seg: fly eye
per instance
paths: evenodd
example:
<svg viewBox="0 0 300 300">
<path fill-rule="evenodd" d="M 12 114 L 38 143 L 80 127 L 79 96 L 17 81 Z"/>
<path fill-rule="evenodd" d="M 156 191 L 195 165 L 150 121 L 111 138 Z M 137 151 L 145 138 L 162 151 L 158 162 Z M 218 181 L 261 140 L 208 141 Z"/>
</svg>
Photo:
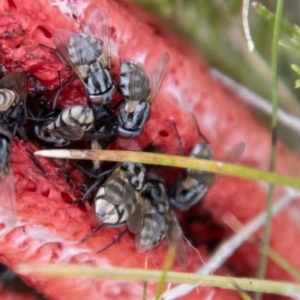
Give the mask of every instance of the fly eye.
<svg viewBox="0 0 300 300">
<path fill-rule="evenodd" d="M 141 167 L 137 165 L 135 167 L 135 174 L 137 174 L 138 175 L 141 171 Z"/>
<path fill-rule="evenodd" d="M 122 163 L 120 167 L 121 167 L 122 170 L 126 171 L 128 168 L 128 164 L 126 163 Z"/>
<path fill-rule="evenodd" d="M 135 178 L 133 178 L 131 179 L 131 183 L 136 189 L 139 185 L 139 180 Z"/>
<path fill-rule="evenodd" d="M 181 189 L 180 193 L 182 196 L 186 196 L 190 191 L 189 189 Z"/>
</svg>

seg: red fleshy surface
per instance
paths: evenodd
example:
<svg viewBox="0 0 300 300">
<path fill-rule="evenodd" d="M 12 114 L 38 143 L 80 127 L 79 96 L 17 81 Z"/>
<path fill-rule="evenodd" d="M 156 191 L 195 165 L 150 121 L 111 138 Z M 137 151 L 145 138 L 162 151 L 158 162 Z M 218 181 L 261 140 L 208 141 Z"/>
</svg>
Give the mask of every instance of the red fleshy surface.
<svg viewBox="0 0 300 300">
<path fill-rule="evenodd" d="M 110 21 L 112 40 L 118 47 L 118 53 L 121 59 L 145 59 L 146 69 L 150 69 L 161 53 L 167 51 L 170 55 L 170 66 L 160 91 L 152 106 L 150 118 L 145 127 L 144 133 L 138 138 L 139 145 L 145 147 L 152 145 L 167 153 L 178 154 L 178 141 L 171 123 L 175 122 L 184 143 L 184 152 L 188 154 L 194 143 L 199 141 L 194 122 L 189 113 L 193 111 L 203 132 L 211 142 L 219 158 L 229 148 L 239 142 L 245 142 L 246 149 L 239 163 L 267 170 L 270 147 L 270 134 L 255 118 L 238 98 L 209 76 L 208 66 L 190 49 L 167 32 L 144 13 L 125 2 L 102 0 L 81 2 L 78 7 L 97 6 L 107 13 Z M 85 236 L 98 224 L 89 208 L 73 206 L 67 203 L 78 198 L 78 188 L 67 184 L 62 171 L 48 159 L 39 159 L 48 174 L 47 179 L 36 166 L 28 155 L 28 150 L 33 151 L 33 146 L 15 140 L 12 162 L 12 166 L 15 176 L 20 226 L 6 234 L 5 230 L 0 231 L 0 246 L 1 260 L 12 268 L 21 261 L 70 263 L 83 263 L 101 266 L 143 267 L 147 256 L 149 269 L 160 269 L 167 249 L 164 243 L 146 254 L 139 254 L 135 251 L 133 237 L 128 233 L 117 245 L 96 256 L 95 251 L 110 242 L 122 229 L 106 229 L 82 245 L 77 242 Z M 39 78 L 44 85 L 50 88 L 58 84 L 57 70 L 61 70 L 62 79 L 69 71 L 52 52 L 38 45 L 38 43 L 54 47 L 52 33 L 55 28 L 63 28 L 76 31 L 76 22 L 42 0 L 33 1 L 9 0 L 0 3 L 1 16 L 0 21 L 1 55 L 2 63 L 9 69 L 20 69 Z M 222 218 L 229 212 L 244 224 L 265 209 L 267 187 L 258 182 L 226 177 L 219 181 L 209 192 L 202 206 L 214 214 L 216 223 L 222 224 Z M 77 279 L 55 279 L 26 277 L 27 281 L 52 299 L 140 299 L 142 294 L 142 283 L 124 282 Z M 300 237 L 300 230 L 296 213 L 300 205 L 296 203 L 273 220 L 272 247 L 300 270 L 300 262 L 297 242 Z M 258 253 L 250 244 L 244 244 L 225 266 L 221 273 L 242 276 L 255 276 L 258 260 Z M 278 150 L 277 172 L 292 176 L 299 176 L 299 158 L 279 143 Z M 65 107 L 71 104 L 85 102 L 83 87 L 78 81 L 60 95 L 59 106 Z M 213 289 L 201 288 L 185 299 L 232 299 L 240 297 L 235 292 Z M 268 278 L 282 280 L 292 280 L 289 276 L 273 263 L 269 263 Z M 195 270 L 199 267 L 200 261 L 195 251 L 188 249 L 190 262 L 188 270 Z M 193 225 L 185 224 L 184 228 L 189 235 L 196 235 L 199 224 Z M 156 288 L 152 284 L 148 291 L 150 299 Z M 205 260 L 209 257 L 201 246 L 201 257 Z M 195 213 L 196 209 L 181 218 L 183 223 L 188 216 Z M 82 177 L 75 173 L 78 183 L 82 183 Z"/>
</svg>

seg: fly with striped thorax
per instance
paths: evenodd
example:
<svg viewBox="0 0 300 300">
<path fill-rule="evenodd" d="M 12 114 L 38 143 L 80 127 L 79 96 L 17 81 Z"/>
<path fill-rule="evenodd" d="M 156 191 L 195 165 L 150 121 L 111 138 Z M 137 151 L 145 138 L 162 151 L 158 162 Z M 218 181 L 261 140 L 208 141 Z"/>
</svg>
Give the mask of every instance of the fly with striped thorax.
<svg viewBox="0 0 300 300">
<path fill-rule="evenodd" d="M 128 230 L 135 234 L 135 244 L 138 252 L 144 252 L 151 249 L 160 243 L 165 237 L 171 245 L 175 247 L 177 260 L 181 266 L 186 266 L 188 260 L 184 241 L 184 237 L 176 215 L 170 205 L 168 193 L 164 183 L 160 180 L 148 178 L 145 182 L 146 174 L 146 170 L 143 165 L 136 163 L 119 163 L 115 167 L 109 174 L 96 193 L 94 200 L 94 208 L 96 216 L 102 223 L 87 237 L 83 241 L 91 237 L 103 227 L 113 227 L 122 225 L 126 222 L 128 229 L 123 230 L 113 242 L 106 246 L 98 252 L 102 252 L 110 247 L 118 241 Z"/>
<path fill-rule="evenodd" d="M 113 169 L 105 172 L 98 177 L 106 177 L 102 182 L 96 193 L 94 200 L 94 209 L 96 217 L 102 222 L 90 235 L 82 240 L 84 241 L 91 237 L 103 227 L 114 227 L 122 225 L 126 223 L 130 231 L 135 234 L 139 234 L 143 227 L 145 212 L 145 203 L 142 198 L 140 192 L 144 186 L 146 170 L 142 164 L 136 163 L 118 163 Z M 102 179 L 98 180 L 90 189 L 90 191 L 96 187 Z M 84 196 L 83 200 L 76 202 L 75 205 L 86 201 Z M 123 232 L 124 234 L 127 230 L 126 228 Z"/>
<path fill-rule="evenodd" d="M 184 211 L 189 209 L 198 203 L 203 199 L 210 187 L 220 179 L 222 175 L 206 171 L 191 169 L 187 168 L 175 183 L 171 191 L 171 204 L 180 211 Z M 216 158 L 212 147 L 207 138 L 202 133 L 193 114 L 198 134 L 204 142 L 195 144 L 190 154 L 191 157 L 202 159 L 213 160 Z M 238 143 L 227 151 L 225 155 L 219 160 L 228 163 L 236 163 L 239 159 L 244 151 L 245 147 L 245 143 Z M 181 148 L 181 141 L 176 127 L 175 125 L 176 132 L 178 136 L 180 147 Z M 182 152 L 182 149 L 179 151 Z"/>
<path fill-rule="evenodd" d="M 139 234 L 136 234 L 135 239 L 135 244 L 138 252 L 144 252 L 156 246 L 166 237 L 170 245 L 174 247 L 176 251 L 176 259 L 181 266 L 186 267 L 188 262 L 186 248 L 185 249 L 184 237 L 176 215 L 174 211 L 171 207 L 167 190 L 164 184 L 161 180 L 155 180 L 151 179 L 146 182 L 144 187 L 141 192 L 141 196 L 145 204 L 145 215 L 142 229 Z"/>
<path fill-rule="evenodd" d="M 149 116 L 151 104 L 155 98 L 161 85 L 168 67 L 169 61 L 169 53 L 163 53 L 159 58 L 152 70 L 149 74 L 147 74 L 144 67 L 141 63 L 128 60 L 123 62 L 121 66 L 120 79 L 120 84 L 119 86 L 125 101 L 121 104 L 118 116 L 118 133 L 121 138 L 133 138 L 139 136 L 142 132 L 145 124 Z"/>
<path fill-rule="evenodd" d="M 94 114 L 93 110 L 89 106 L 83 105 L 74 105 L 64 109 L 58 113 L 52 113 L 42 119 L 38 119 L 37 118 L 38 122 L 35 127 L 35 133 L 38 138 L 44 142 L 53 144 L 58 147 L 67 146 L 71 141 L 86 140 L 95 140 L 109 138 L 109 135 L 104 133 L 92 133 L 94 122 Z"/>
<path fill-rule="evenodd" d="M 110 36 L 109 21 L 105 13 L 99 9 L 95 9 L 90 14 L 86 23 L 83 27 L 83 32 L 75 33 L 62 29 L 55 30 L 54 35 L 54 40 L 56 47 L 58 53 L 63 62 L 67 63 L 75 72 L 85 87 L 88 97 L 89 104 L 93 109 L 95 114 L 95 118 L 98 119 L 98 114 L 103 114 L 102 108 L 110 102 L 116 92 L 116 88 L 109 72 L 111 65 Z"/>
</svg>

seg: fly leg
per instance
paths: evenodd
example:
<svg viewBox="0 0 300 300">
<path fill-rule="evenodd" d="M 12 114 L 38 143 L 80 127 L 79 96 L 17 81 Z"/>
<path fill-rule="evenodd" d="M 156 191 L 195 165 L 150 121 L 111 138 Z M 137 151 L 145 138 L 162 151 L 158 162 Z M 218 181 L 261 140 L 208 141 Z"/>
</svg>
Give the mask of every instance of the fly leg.
<svg viewBox="0 0 300 300">
<path fill-rule="evenodd" d="M 104 224 L 99 225 L 98 227 L 96 227 L 94 231 L 86 237 L 81 240 L 80 243 L 83 243 L 84 242 L 95 235 L 103 226 L 104 228 Z"/>
<path fill-rule="evenodd" d="M 108 249 L 118 242 L 127 231 L 128 233 L 129 229 L 127 228 L 119 234 L 117 238 L 113 240 L 114 241 L 103 248 L 101 250 L 97 251 L 97 254 L 101 253 Z"/>
<path fill-rule="evenodd" d="M 102 183 L 105 177 L 104 177 L 107 173 L 111 173 L 113 171 L 109 170 L 105 172 L 104 172 L 97 176 L 97 179 L 85 193 L 82 199 L 77 201 L 72 202 L 71 204 L 74 205 L 82 204 L 89 201 L 88 195 L 89 197 L 93 191 Z M 85 173 L 89 173 L 88 171 L 82 170 Z M 80 167 L 79 169 L 81 169 Z"/>
</svg>

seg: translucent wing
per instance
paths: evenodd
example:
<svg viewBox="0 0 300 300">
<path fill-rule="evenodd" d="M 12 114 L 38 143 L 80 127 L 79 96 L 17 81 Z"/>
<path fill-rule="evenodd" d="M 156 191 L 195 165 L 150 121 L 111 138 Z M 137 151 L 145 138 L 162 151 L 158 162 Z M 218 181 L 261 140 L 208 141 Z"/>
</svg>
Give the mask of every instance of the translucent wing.
<svg viewBox="0 0 300 300">
<path fill-rule="evenodd" d="M 161 241 L 164 236 L 165 220 L 163 216 L 154 208 L 152 206 L 149 201 L 146 201 L 146 214 L 141 232 L 135 236 L 135 243 L 137 251 L 141 253 L 152 248 Z"/>
<path fill-rule="evenodd" d="M 144 202 L 140 195 L 129 182 L 125 171 L 121 169 L 120 165 L 118 165 L 103 185 L 105 189 L 105 197 L 106 201 L 114 205 L 119 205 L 123 211 L 124 209 L 123 214 L 127 215 L 127 224 L 130 231 L 137 234 L 141 231 L 145 214 L 145 207 Z"/>
<path fill-rule="evenodd" d="M 8 169 L 8 174 L 0 179 L 0 215 L 1 220 L 5 220 L 5 223 L 13 226 L 16 222 L 17 218 L 16 211 L 16 197 L 15 192 L 14 179 L 11 171 L 9 170 Z"/>
<path fill-rule="evenodd" d="M 84 134 L 81 139 L 84 140 L 97 140 L 106 139 L 110 137 L 109 134 L 101 133 L 84 133 Z"/>
<path fill-rule="evenodd" d="M 136 201 L 135 199 L 136 195 L 134 189 L 126 179 L 125 174 L 118 165 L 110 176 L 109 176 L 104 184 L 106 191 L 106 200 L 110 203 L 114 204 L 115 205 L 126 204 L 126 201 L 130 205 Z"/>
<path fill-rule="evenodd" d="M 27 78 L 26 74 L 22 72 L 15 71 L 8 74 L 0 80 L 0 88 L 3 88 L 11 90 L 15 92 L 25 100 L 27 95 Z"/>
<path fill-rule="evenodd" d="M 79 71 L 78 71 L 70 58 L 69 54 L 69 50 L 70 40 L 71 36 L 75 34 L 75 33 L 66 30 L 60 29 L 56 29 L 54 32 L 54 42 L 56 46 L 57 51 L 61 59 L 64 63 L 69 65 L 76 73 L 81 80 L 83 80 L 84 76 L 83 77 Z"/>
<path fill-rule="evenodd" d="M 84 31 L 88 34 L 95 37 L 101 41 L 102 41 L 102 52 L 107 63 L 107 66 L 110 67 L 110 59 L 111 55 L 110 42 L 110 36 L 109 21 L 107 16 L 103 11 L 99 9 L 95 9 L 91 13 L 85 26 L 84 27 Z"/>
<path fill-rule="evenodd" d="M 67 126 L 61 126 L 57 128 L 51 129 L 45 128 L 45 132 L 46 131 L 50 134 L 56 136 L 69 140 L 74 141 L 79 140 L 83 137 L 84 133 L 84 130 L 79 126 L 71 126 L 65 125 Z"/>
<path fill-rule="evenodd" d="M 245 148 L 245 144 L 243 143 L 238 143 L 227 151 L 227 153 L 221 159 L 217 159 L 219 160 L 226 163 L 230 163 L 234 164 L 235 163 L 239 160 L 243 153 Z M 223 175 L 221 174 L 216 174 L 215 172 L 214 176 L 211 177 L 211 182 L 210 180 L 209 185 L 211 185 L 217 182 Z"/>
<path fill-rule="evenodd" d="M 144 69 L 143 65 L 140 63 L 135 63 L 130 74 L 129 85 L 129 96 L 128 100 L 135 101 L 147 100 L 151 99 L 149 98 L 151 93 L 150 86 L 150 82 L 149 78 Z"/>
<path fill-rule="evenodd" d="M 164 78 L 168 67 L 169 61 L 169 54 L 167 53 L 163 53 L 159 58 L 151 72 L 149 78 L 150 78 L 151 96 L 151 100 L 149 101 L 153 101 L 156 96 Z"/>
<path fill-rule="evenodd" d="M 70 45 L 70 41 L 71 37 L 76 33 L 71 32 L 67 30 L 61 29 L 56 29 L 54 32 L 54 42 L 56 46 L 56 50 L 57 50 L 60 56 L 60 57 L 63 61 L 63 62 L 68 64 L 72 67 L 75 68 L 75 66 L 72 62 L 69 56 L 69 51 L 68 49 Z"/>
<path fill-rule="evenodd" d="M 176 258 L 178 262 L 181 266 L 186 267 L 188 263 L 188 259 L 184 241 L 183 234 L 175 213 L 173 210 L 170 210 L 166 216 L 166 232 L 165 234 L 170 244 L 176 248 Z"/>
<path fill-rule="evenodd" d="M 192 153 L 191 156 L 194 157 L 211 160 L 214 159 L 215 155 L 213 150 L 210 144 L 205 143 L 203 144 L 197 144 L 195 148 L 194 148 Z"/>
<path fill-rule="evenodd" d="M 133 213 L 127 220 L 127 225 L 130 231 L 135 234 L 139 234 L 142 231 L 143 227 L 146 210 L 144 198 L 139 194 L 141 193 L 135 193 L 137 194 L 136 199 L 136 204 L 135 202 L 136 207 L 135 211 Z"/>
<path fill-rule="evenodd" d="M 235 163 L 239 160 L 243 153 L 245 149 L 245 143 L 239 143 L 237 144 L 231 148 L 229 150 L 224 157 L 223 159 L 222 157 L 222 161 L 230 163 Z"/>
<path fill-rule="evenodd" d="M 69 31 L 61 29 L 57 29 L 54 33 L 54 41 L 58 52 L 63 62 L 69 64 L 76 73 L 79 78 L 83 81 L 88 76 L 89 68 L 89 64 L 97 60 L 101 53 L 101 45 L 99 41 L 85 34 L 81 33 L 73 33 Z"/>
<path fill-rule="evenodd" d="M 214 153 L 212 148 L 210 144 L 206 143 L 202 143 L 204 144 L 196 144 L 194 147 L 192 152 L 190 156 L 193 157 L 201 159 L 213 160 L 214 158 Z M 187 169 L 186 174 L 187 174 L 186 178 L 189 182 L 189 178 L 196 178 L 198 182 L 205 182 L 208 186 L 215 174 L 210 172 L 199 170 L 191 169 Z M 186 182 L 186 183 L 188 187 L 188 182 Z"/>
</svg>

